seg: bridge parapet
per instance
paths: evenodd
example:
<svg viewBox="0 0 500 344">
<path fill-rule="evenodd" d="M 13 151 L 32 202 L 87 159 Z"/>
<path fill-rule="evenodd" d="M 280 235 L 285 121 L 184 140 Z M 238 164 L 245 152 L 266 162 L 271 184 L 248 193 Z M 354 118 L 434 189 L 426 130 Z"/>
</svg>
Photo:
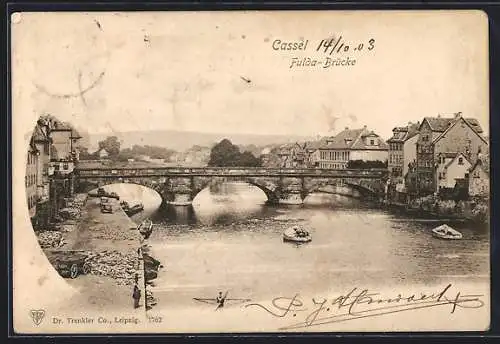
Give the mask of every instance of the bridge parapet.
<svg viewBox="0 0 500 344">
<path fill-rule="evenodd" d="M 218 176 L 222 177 L 227 176 L 247 176 L 251 177 L 258 176 L 277 176 L 290 177 L 299 176 L 335 177 L 339 178 L 346 177 L 358 178 L 362 177 L 367 178 L 382 178 L 388 175 L 388 171 L 384 169 L 357 170 L 353 169 L 321 169 L 305 168 L 301 169 L 289 168 L 237 168 L 215 167 L 191 168 L 163 167 L 143 167 L 139 168 L 117 167 L 112 167 L 107 166 L 96 168 L 76 168 L 76 172 L 81 178 L 100 177 L 114 177 L 119 176 L 123 177 L 138 176 Z"/>
</svg>

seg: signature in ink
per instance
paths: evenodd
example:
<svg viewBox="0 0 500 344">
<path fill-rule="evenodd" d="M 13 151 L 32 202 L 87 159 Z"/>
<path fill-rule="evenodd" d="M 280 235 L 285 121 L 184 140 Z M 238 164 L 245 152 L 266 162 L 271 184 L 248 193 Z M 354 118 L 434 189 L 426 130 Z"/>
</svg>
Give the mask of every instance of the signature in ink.
<svg viewBox="0 0 500 344">
<path fill-rule="evenodd" d="M 379 293 L 371 292 L 367 289 L 353 288 L 350 292 L 331 299 L 323 298 L 319 299 L 313 298 L 306 304 L 297 294 L 292 297 L 279 297 L 272 299 L 270 307 L 259 303 L 247 303 L 244 308 L 260 308 L 274 317 L 283 318 L 290 316 L 295 317 L 300 313 L 305 313 L 305 320 L 280 328 L 280 330 L 287 330 L 305 328 L 348 321 L 422 309 L 438 307 L 449 307 L 451 314 L 460 309 L 475 309 L 483 307 L 485 302 L 480 298 L 485 295 L 464 295 L 459 291 L 453 292 L 451 283 L 445 287 L 431 294 L 422 293 L 419 295 L 413 294 L 405 296 L 400 293 L 395 297 L 391 298 L 382 297 Z"/>
</svg>

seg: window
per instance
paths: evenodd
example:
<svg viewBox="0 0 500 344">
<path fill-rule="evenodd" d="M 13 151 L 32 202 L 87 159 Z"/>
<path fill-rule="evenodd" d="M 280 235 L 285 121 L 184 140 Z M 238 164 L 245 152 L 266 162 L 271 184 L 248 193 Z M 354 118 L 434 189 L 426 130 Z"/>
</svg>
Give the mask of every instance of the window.
<svg viewBox="0 0 500 344">
<path fill-rule="evenodd" d="M 374 139 L 370 139 L 370 145 L 375 145 L 375 143 Z"/>
<path fill-rule="evenodd" d="M 463 158 L 461 157 L 459 157 L 458 162 L 459 165 L 463 165 L 464 163 L 463 162 Z"/>
<path fill-rule="evenodd" d="M 63 169 L 66 170 L 70 169 L 69 168 L 69 167 L 68 163 L 64 163 L 63 165 Z"/>
</svg>

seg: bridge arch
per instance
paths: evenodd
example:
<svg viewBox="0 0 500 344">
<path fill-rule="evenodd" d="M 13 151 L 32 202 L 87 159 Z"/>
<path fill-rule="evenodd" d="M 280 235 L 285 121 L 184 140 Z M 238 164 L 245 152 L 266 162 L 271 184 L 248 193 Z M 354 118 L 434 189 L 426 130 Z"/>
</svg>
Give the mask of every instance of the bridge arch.
<svg viewBox="0 0 500 344">
<path fill-rule="evenodd" d="M 200 178 L 193 180 L 193 187 L 191 195 L 191 201 L 203 190 L 210 186 L 211 183 L 218 182 L 222 183 L 231 182 L 240 182 L 248 184 L 254 186 L 263 191 L 267 198 L 267 202 L 272 204 L 280 202 L 277 191 L 278 189 L 278 185 L 272 181 L 266 180 L 262 180 L 258 178 L 248 177 L 239 177 L 219 178 L 214 177 L 210 178 Z"/>
<path fill-rule="evenodd" d="M 77 184 L 77 188 L 78 192 L 89 192 L 94 190 L 100 187 L 104 187 L 109 185 L 128 184 L 140 185 L 149 189 L 155 191 L 162 200 L 164 202 L 165 181 L 160 180 L 156 180 L 149 178 L 126 178 L 118 177 L 116 178 L 112 178 L 90 179 L 80 180 Z"/>
<path fill-rule="evenodd" d="M 370 184 L 364 185 L 355 181 L 340 179 L 319 179 L 309 181 L 303 190 L 304 198 L 308 195 L 314 193 L 320 193 L 335 194 L 356 198 L 372 197 L 377 195 L 377 191 L 372 188 Z"/>
</svg>

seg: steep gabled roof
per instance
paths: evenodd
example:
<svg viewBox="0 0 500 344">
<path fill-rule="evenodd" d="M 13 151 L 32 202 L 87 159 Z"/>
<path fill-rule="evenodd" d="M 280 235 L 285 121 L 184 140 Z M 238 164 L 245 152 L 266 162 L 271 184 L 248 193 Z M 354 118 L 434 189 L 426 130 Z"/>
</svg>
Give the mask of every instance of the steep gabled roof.
<svg viewBox="0 0 500 344">
<path fill-rule="evenodd" d="M 483 133 L 483 129 L 481 127 L 477 119 L 471 118 L 465 118 L 466 122 L 478 133 L 481 134 Z"/>
<path fill-rule="evenodd" d="M 432 131 L 439 132 L 443 132 L 447 129 L 450 124 L 454 119 L 454 118 L 431 117 L 424 117 L 424 118 L 421 125 L 420 125 L 419 129 L 425 124 L 423 123 L 428 123 Z"/>
<path fill-rule="evenodd" d="M 33 134 L 33 140 L 36 142 L 46 142 L 49 140 L 47 136 L 42 129 L 42 128 L 38 123 L 35 127 Z"/>
<path fill-rule="evenodd" d="M 458 114 L 454 117 L 449 118 L 441 117 L 425 117 L 417 130 L 420 130 L 421 126 L 426 122 L 428 123 L 432 131 L 437 132 L 443 132 L 462 118 L 476 133 L 481 134 L 483 131 L 477 119 L 473 118 L 465 118 Z"/>
<path fill-rule="evenodd" d="M 450 122 L 450 124 L 446 130 L 444 131 L 433 140 L 433 143 L 435 143 L 445 136 L 447 132 L 453 128 L 456 124 L 463 121 L 466 125 L 470 127 L 475 134 L 485 143 L 488 144 L 488 143 L 485 139 L 477 130 L 477 128 L 475 129 L 469 122 L 469 121 L 460 116 L 457 116 L 459 117 L 453 119 L 453 122 Z"/>
</svg>

